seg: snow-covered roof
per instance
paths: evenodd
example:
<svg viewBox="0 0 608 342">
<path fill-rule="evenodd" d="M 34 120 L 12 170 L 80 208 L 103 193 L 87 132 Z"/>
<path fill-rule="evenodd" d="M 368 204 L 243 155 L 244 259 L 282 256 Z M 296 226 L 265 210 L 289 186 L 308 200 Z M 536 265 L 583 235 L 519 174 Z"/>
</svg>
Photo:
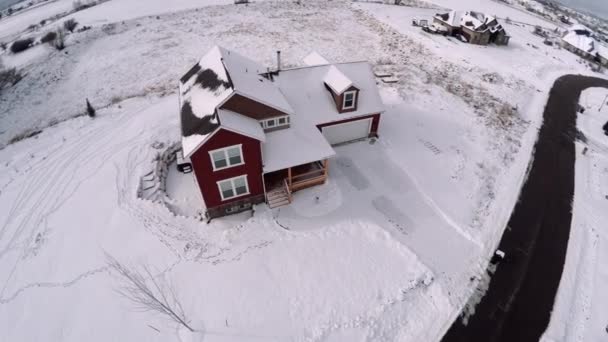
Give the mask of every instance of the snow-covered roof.
<svg viewBox="0 0 608 342">
<path fill-rule="evenodd" d="M 329 86 L 335 93 L 339 95 L 349 88 L 353 85 L 352 81 L 345 75 L 339 69 L 332 64 L 327 70 L 323 79 L 323 82 Z"/>
<path fill-rule="evenodd" d="M 336 121 L 363 115 L 379 113 L 384 111 L 384 107 L 380 97 L 371 66 L 368 62 L 352 62 L 335 64 L 282 70 L 275 78 L 282 92 L 295 110 L 295 115 L 305 117 L 314 125 Z M 336 110 L 336 105 L 330 93 L 324 85 L 324 81 L 327 73 L 332 67 L 347 77 L 359 91 L 356 111 L 340 113 Z"/>
<path fill-rule="evenodd" d="M 464 12 L 460 11 L 449 11 L 451 12 L 435 14 L 435 18 L 453 27 L 463 26 L 475 31 L 484 31 L 489 29 L 493 32 L 499 31 L 503 29 L 494 16 L 490 16 L 480 12 L 472 11 L 468 11 Z"/>
<path fill-rule="evenodd" d="M 595 49 L 596 45 L 595 39 L 591 37 L 584 34 L 579 34 L 575 31 L 569 31 L 562 39 L 567 43 L 571 45 L 579 50 L 592 54 Z"/>
<path fill-rule="evenodd" d="M 492 22 L 496 19 L 492 16 L 486 16 L 484 13 L 472 11 L 468 11 L 460 18 L 461 25 L 476 31 L 480 30 L 483 26 Z M 484 31 L 487 28 L 483 28 Z"/>
<path fill-rule="evenodd" d="M 263 165 L 263 172 L 267 173 L 332 157 L 336 153 L 315 125 L 300 114 L 291 115 L 290 128 L 278 130 L 272 132 L 266 133 L 266 142 L 262 145 Z"/>
<path fill-rule="evenodd" d="M 582 32 L 588 32 L 586 33 L 591 34 L 593 31 L 587 27 L 581 24 L 573 24 L 569 29 L 569 31 L 576 31 L 580 34 L 584 33 Z"/>
<path fill-rule="evenodd" d="M 223 49 L 223 61 L 236 92 L 247 97 L 286 113 L 291 114 L 293 110 L 280 91 L 272 81 L 260 75 L 261 74 L 267 72 L 267 68 L 256 62 L 233 51 Z"/>
<path fill-rule="evenodd" d="M 464 13 L 460 11 L 449 11 L 451 12 L 436 14 L 434 17 L 441 21 L 453 27 L 461 26 L 460 25 L 460 20 Z"/>
<path fill-rule="evenodd" d="M 232 94 L 237 93 L 286 113 L 291 114 L 293 110 L 280 91 L 272 81 L 259 75 L 267 70 L 261 65 L 237 53 L 218 46 L 215 46 L 179 80 L 182 138 L 182 145 L 184 156 L 189 157 L 220 124 L 216 114 L 217 107 L 227 100 Z"/>
<path fill-rule="evenodd" d="M 310 66 L 325 65 L 330 64 L 324 57 L 315 51 L 313 51 L 303 59 L 304 64 L 308 66 Z"/>
<path fill-rule="evenodd" d="M 228 110 L 220 109 L 218 111 L 220 126 L 227 129 L 243 135 L 248 136 L 257 140 L 264 142 L 265 140 L 265 135 L 263 129 L 258 121 L 249 117 Z"/>
<path fill-rule="evenodd" d="M 234 52 L 216 46 L 180 80 L 180 100 L 182 124 L 182 144 L 184 157 L 188 158 L 216 130 L 224 128 L 263 142 L 264 172 L 270 172 L 327 158 L 336 154 L 316 126 L 322 123 L 326 123 L 383 112 L 384 108 L 378 92 L 371 66 L 366 62 L 356 62 L 331 65 L 325 64 L 282 70 L 273 76 L 270 80 L 259 75 L 266 71 L 262 66 Z M 272 132 L 265 133 L 257 120 L 219 107 L 235 92 L 288 113 L 290 117 L 290 127 Z M 335 93 L 340 94 L 352 86 L 359 90 L 356 110 L 346 113 L 338 113 L 333 97 L 325 85 L 330 87 Z M 298 147 L 297 153 L 294 153 L 293 147 Z M 313 59 L 319 60 L 318 55 Z"/>
</svg>

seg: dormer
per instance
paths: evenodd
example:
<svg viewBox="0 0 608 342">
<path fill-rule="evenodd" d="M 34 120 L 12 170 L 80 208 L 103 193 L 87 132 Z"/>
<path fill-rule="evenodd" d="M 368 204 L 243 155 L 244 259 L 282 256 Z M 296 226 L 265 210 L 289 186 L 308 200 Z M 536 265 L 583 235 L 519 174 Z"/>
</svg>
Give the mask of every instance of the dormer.
<svg viewBox="0 0 608 342">
<path fill-rule="evenodd" d="M 324 79 L 325 86 L 330 92 L 335 103 L 337 111 L 340 113 L 352 112 L 357 110 L 357 103 L 359 96 L 359 89 L 355 87 L 350 79 L 335 66 L 333 65 L 329 67 Z"/>
</svg>

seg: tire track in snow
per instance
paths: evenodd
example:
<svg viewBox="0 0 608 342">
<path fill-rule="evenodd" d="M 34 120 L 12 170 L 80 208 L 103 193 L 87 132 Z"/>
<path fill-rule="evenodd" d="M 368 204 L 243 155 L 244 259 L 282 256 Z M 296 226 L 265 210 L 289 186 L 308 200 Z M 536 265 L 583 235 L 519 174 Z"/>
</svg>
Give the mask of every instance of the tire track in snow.
<svg viewBox="0 0 608 342">
<path fill-rule="evenodd" d="M 71 286 L 86 278 L 93 276 L 97 274 L 104 273 L 109 270 L 109 266 L 103 266 L 95 269 L 81 274 L 69 281 L 63 282 L 40 282 L 29 284 L 18 289 L 11 295 L 5 298 L 0 298 L 0 304 L 7 304 L 11 302 L 24 292 L 30 289 L 37 288 L 56 288 L 61 287 L 66 288 Z"/>
<path fill-rule="evenodd" d="M 4 282 L 0 295 L 3 295 L 13 276 L 20 261 L 27 255 L 29 250 L 27 246 L 41 228 L 47 228 L 43 224 L 49 216 L 58 210 L 78 189 L 83 182 L 98 172 L 100 168 L 94 165 L 103 165 L 111 157 L 137 139 L 141 139 L 141 135 L 137 135 L 133 138 L 125 140 L 120 138 L 125 130 L 137 116 L 135 113 L 130 115 L 110 115 L 106 117 L 101 117 L 87 126 L 81 128 L 78 136 L 70 140 L 64 149 L 45 158 L 28 176 L 28 181 L 24 187 L 19 193 L 10 210 L 7 220 L 0 231 L 0 242 L 5 243 L 0 250 L 0 259 L 4 258 L 7 252 L 16 248 L 16 244 L 21 245 L 21 252 Z M 11 236 L 8 241 L 4 241 L 5 234 L 11 226 L 15 226 Z M 83 167 L 91 167 L 87 172 L 81 173 Z M 77 177 L 83 174 L 85 177 Z"/>
</svg>

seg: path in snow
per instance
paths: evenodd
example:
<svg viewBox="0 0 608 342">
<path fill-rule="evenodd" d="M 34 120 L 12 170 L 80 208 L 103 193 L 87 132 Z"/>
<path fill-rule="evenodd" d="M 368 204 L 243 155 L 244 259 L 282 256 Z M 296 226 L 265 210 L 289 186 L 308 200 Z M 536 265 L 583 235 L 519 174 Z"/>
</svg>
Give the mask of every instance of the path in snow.
<svg viewBox="0 0 608 342">
<path fill-rule="evenodd" d="M 544 114 L 544 123 L 540 131 L 529 175 L 498 248 L 506 253 L 506 257 L 498 266 L 487 292 L 466 325 L 460 319 L 454 323 L 443 339 L 444 342 L 463 341 L 538 341 L 548 325 L 564 265 L 572 217 L 572 204 L 574 189 L 574 181 L 576 121 L 576 105 L 582 90 L 591 87 L 608 87 L 608 80 L 570 75 L 559 78 L 553 86 Z"/>
</svg>

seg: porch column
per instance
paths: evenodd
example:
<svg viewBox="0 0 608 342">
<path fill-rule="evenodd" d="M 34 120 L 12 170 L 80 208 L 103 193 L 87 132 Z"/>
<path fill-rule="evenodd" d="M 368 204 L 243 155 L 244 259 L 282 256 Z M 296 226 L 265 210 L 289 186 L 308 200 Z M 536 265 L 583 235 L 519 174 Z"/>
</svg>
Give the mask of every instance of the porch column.
<svg viewBox="0 0 608 342">
<path fill-rule="evenodd" d="M 328 174 L 328 161 L 330 160 L 326 159 L 323 161 L 324 171 L 324 177 L 327 178 Z"/>
<path fill-rule="evenodd" d="M 290 166 L 288 169 L 288 181 L 290 192 L 292 188 L 292 171 Z"/>
</svg>

